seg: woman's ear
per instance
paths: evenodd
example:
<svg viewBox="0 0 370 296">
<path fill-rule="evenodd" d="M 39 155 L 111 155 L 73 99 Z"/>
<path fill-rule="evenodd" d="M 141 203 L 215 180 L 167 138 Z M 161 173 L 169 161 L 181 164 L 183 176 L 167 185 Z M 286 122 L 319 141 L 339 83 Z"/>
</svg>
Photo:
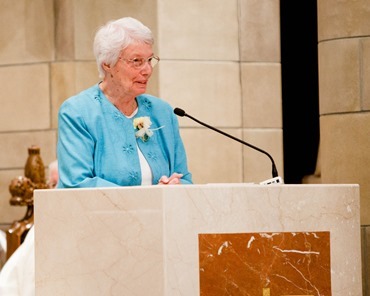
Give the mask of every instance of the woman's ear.
<svg viewBox="0 0 370 296">
<path fill-rule="evenodd" d="M 106 74 L 110 73 L 109 74 L 109 75 L 112 79 L 113 77 L 113 73 L 111 72 L 113 72 L 110 64 L 104 63 L 103 62 L 102 66 Z"/>
<path fill-rule="evenodd" d="M 111 68 L 109 64 L 105 63 L 103 63 L 102 66 L 105 71 L 109 72 Z"/>
</svg>

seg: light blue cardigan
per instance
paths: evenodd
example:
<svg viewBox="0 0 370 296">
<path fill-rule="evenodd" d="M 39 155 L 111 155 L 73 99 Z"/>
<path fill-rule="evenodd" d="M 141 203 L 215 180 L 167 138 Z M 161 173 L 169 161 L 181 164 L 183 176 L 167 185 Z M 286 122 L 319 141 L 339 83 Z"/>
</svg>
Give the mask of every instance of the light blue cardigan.
<svg viewBox="0 0 370 296">
<path fill-rule="evenodd" d="M 119 186 L 133 186 L 141 184 L 141 169 L 136 144 L 140 148 L 151 168 L 153 177 L 152 184 L 157 184 L 159 179 L 163 175 L 169 176 L 175 172 L 183 174 L 181 184 L 192 184 L 192 177 L 187 166 L 187 158 L 179 131 L 178 121 L 171 106 L 161 99 L 148 95 L 141 95 L 137 97 L 138 107 L 138 113 L 132 118 L 127 118 L 105 97 L 97 84 L 66 100 L 59 109 L 58 120 L 58 134 L 57 155 L 59 171 L 59 177 L 58 188 L 106 187 Z M 133 124 L 133 118 L 149 116 L 152 123 L 151 129 L 163 127 L 154 131 L 152 136 L 145 142 L 135 136 L 135 132 Z"/>
</svg>

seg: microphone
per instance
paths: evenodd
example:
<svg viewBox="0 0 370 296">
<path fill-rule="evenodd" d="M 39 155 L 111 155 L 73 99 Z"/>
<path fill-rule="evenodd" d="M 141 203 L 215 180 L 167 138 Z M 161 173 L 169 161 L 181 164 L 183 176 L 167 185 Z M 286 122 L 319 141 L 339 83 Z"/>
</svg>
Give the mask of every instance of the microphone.
<svg viewBox="0 0 370 296">
<path fill-rule="evenodd" d="M 181 117 L 185 116 L 204 126 L 224 135 L 247 146 L 260 152 L 268 156 L 271 161 L 272 165 L 272 177 L 274 178 L 265 181 L 260 184 L 263 184 L 282 183 L 282 179 L 278 176 L 278 172 L 274 161 L 271 155 L 265 151 L 253 145 L 239 139 L 235 137 L 205 123 L 200 121 L 186 113 L 183 109 L 177 108 L 175 108 L 174 111 L 175 114 Z"/>
</svg>

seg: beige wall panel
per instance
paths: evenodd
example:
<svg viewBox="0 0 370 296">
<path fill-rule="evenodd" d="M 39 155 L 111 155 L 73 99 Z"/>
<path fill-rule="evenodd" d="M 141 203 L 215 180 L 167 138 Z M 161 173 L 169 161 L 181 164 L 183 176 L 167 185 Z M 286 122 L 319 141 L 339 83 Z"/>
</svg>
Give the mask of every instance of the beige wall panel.
<svg viewBox="0 0 370 296">
<path fill-rule="evenodd" d="M 282 130 L 264 129 L 250 129 L 248 130 L 244 130 L 243 135 L 244 141 L 261 149 L 270 154 L 274 161 L 280 177 L 284 178 L 283 163 L 283 135 Z M 268 156 L 247 146 L 244 146 L 243 151 L 244 182 L 250 183 L 248 182 L 258 183 L 268 179 L 272 178 L 272 163 Z"/>
<path fill-rule="evenodd" d="M 74 8 L 73 4 L 74 0 L 54 0 L 55 24 L 55 56 L 56 60 L 73 60 L 75 56 L 75 49 L 74 30 L 75 32 L 74 23 Z"/>
<path fill-rule="evenodd" d="M 243 63 L 241 66 L 241 70 L 243 97 L 243 127 L 257 127 L 282 128 L 282 105 L 281 82 L 281 64 L 263 64 Z"/>
<path fill-rule="evenodd" d="M 167 101 L 171 103 L 173 107 L 178 107 L 183 109 L 189 114 L 212 125 L 227 127 L 241 127 L 241 98 L 239 68 L 239 63 L 209 62 L 176 62 L 162 61 L 159 67 L 160 87 L 160 96 Z M 199 125 L 187 118 L 181 120 L 182 126 L 194 126 L 199 127 Z"/>
<path fill-rule="evenodd" d="M 26 0 L 19 0 L 15 1 L 5 0 L 0 0 L 0 18 L 1 22 L 0 31 L 0 64 L 9 64 L 48 61 L 53 58 L 54 35 L 53 0 L 36 0 L 32 1 Z"/>
<path fill-rule="evenodd" d="M 49 68 L 47 64 L 38 64 L 34 65 L 18 66 L 0 67 L 0 81 L 4 81 L 0 90 L 0 131 L 33 130 L 50 128 L 50 112 L 49 89 Z"/>
<path fill-rule="evenodd" d="M 240 52 L 242 61 L 257 61 L 280 62 L 280 0 L 240 0 Z"/>
<path fill-rule="evenodd" d="M 370 4 L 368 0 L 347 1 L 329 0 L 317 0 L 318 12 L 318 36 L 320 41 L 324 40 L 341 38 L 342 37 L 349 37 L 370 35 Z"/>
<path fill-rule="evenodd" d="M 159 44 L 159 53 L 162 59 L 190 59 L 213 60 L 239 60 L 238 29 L 238 12 L 237 8 L 238 4 L 238 0 L 190 0 L 186 1 L 178 0 L 162 0 L 158 2 Z"/>
<path fill-rule="evenodd" d="M 51 65 L 51 74 L 52 96 L 52 127 L 57 129 L 57 117 L 60 105 L 69 97 L 99 82 L 97 67 L 95 62 L 67 62 L 65 63 L 55 63 Z"/>
<path fill-rule="evenodd" d="M 216 183 L 238 183 L 242 182 L 242 146 L 241 144 L 218 133 L 212 130 L 204 128 L 194 129 L 193 127 L 188 129 L 182 129 L 181 133 L 187 153 L 189 169 L 193 175 L 193 181 L 195 184 Z M 240 129 L 222 129 L 223 131 L 232 135 L 237 138 L 241 138 L 241 133 Z"/>
<path fill-rule="evenodd" d="M 361 107 L 360 78 L 360 65 L 359 58 L 360 48 L 358 39 L 346 39 L 320 43 L 319 46 L 319 80 L 320 114 L 334 113 L 339 112 L 351 112 L 360 111 Z"/>
<path fill-rule="evenodd" d="M 370 172 L 370 113 L 351 113 L 353 114 L 321 116 L 320 121 L 320 129 L 321 141 L 320 146 L 322 174 L 322 183 L 353 183 L 360 184 L 361 204 L 361 225 L 370 224 L 370 184 L 369 180 Z"/>
<path fill-rule="evenodd" d="M 362 110 L 370 111 L 370 38 L 366 38 L 361 40 L 361 50 L 362 58 L 361 69 L 362 75 L 361 79 L 362 93 Z"/>
<path fill-rule="evenodd" d="M 24 170 L 0 170 L 0 223 L 5 223 L 10 224 L 16 220 L 21 220 L 25 215 L 26 211 L 26 207 L 16 206 L 11 206 L 9 202 L 11 197 L 11 195 L 9 191 L 9 187 L 11 180 L 19 176 L 24 176 Z"/>
<path fill-rule="evenodd" d="M 15 168 L 24 168 L 28 155 L 28 147 L 35 145 L 39 146 L 41 151 L 41 156 L 44 162 L 44 165 L 48 165 L 51 161 L 55 159 L 56 155 L 56 132 L 51 130 L 47 131 L 37 132 L 26 132 L 8 133 L 4 133 L 0 134 L 0 169 Z"/>
<path fill-rule="evenodd" d="M 111 19 L 117 19 L 123 17 L 130 16 L 138 19 L 151 29 L 156 39 L 157 39 L 157 23 L 156 14 L 157 1 L 149 0 L 136 1 L 132 0 L 125 1 L 119 0 L 79 0 L 74 2 L 74 30 L 75 58 L 81 60 L 94 60 L 92 48 L 93 48 L 93 39 L 97 29 Z"/>
</svg>

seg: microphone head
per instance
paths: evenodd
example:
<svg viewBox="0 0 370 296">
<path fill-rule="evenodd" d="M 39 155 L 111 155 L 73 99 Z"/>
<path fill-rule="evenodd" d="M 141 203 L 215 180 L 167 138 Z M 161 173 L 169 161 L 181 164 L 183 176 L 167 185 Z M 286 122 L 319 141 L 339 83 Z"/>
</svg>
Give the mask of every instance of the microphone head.
<svg viewBox="0 0 370 296">
<path fill-rule="evenodd" d="M 177 108 L 175 108 L 174 111 L 175 114 L 181 117 L 182 117 L 186 115 L 186 113 L 183 109 Z"/>
</svg>

